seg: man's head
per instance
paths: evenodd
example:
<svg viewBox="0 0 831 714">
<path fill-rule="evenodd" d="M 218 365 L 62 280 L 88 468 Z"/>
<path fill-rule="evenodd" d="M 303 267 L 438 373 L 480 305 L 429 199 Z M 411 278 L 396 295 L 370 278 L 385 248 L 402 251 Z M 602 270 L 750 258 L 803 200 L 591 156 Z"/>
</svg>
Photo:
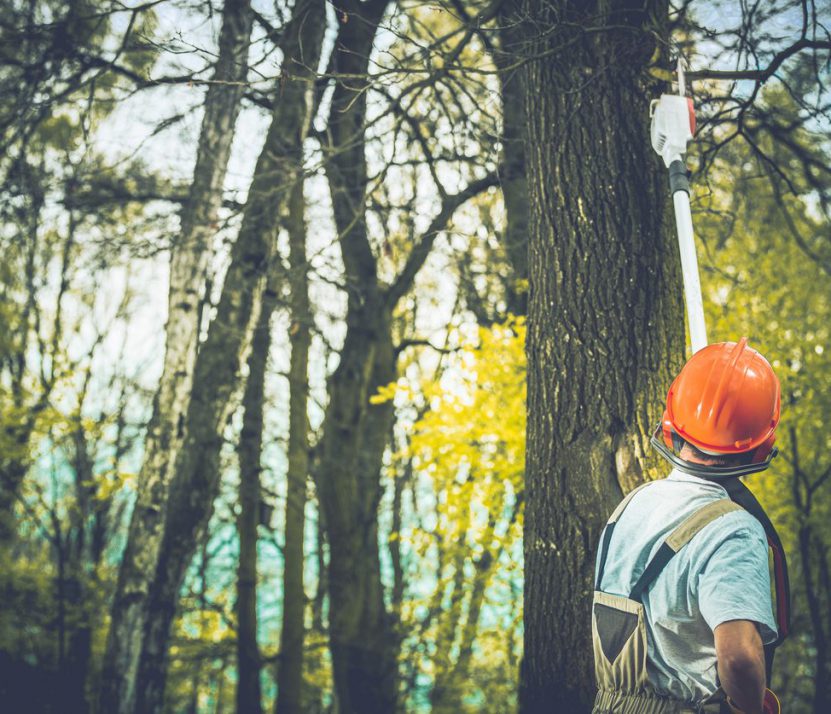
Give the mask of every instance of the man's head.
<svg viewBox="0 0 831 714">
<path fill-rule="evenodd" d="M 684 366 L 669 390 L 666 408 L 660 429 L 662 440 L 667 449 L 687 463 L 719 469 L 729 469 L 766 463 L 773 449 L 780 411 L 780 387 L 772 368 L 762 355 L 748 346 L 745 337 L 737 343 L 717 343 L 700 350 Z"/>
<path fill-rule="evenodd" d="M 684 442 L 679 452 L 679 456 L 683 460 L 693 464 L 697 464 L 705 466 L 713 466 L 730 467 L 744 465 L 751 462 L 752 453 L 728 454 L 710 454 L 699 449 L 688 442 Z"/>
</svg>

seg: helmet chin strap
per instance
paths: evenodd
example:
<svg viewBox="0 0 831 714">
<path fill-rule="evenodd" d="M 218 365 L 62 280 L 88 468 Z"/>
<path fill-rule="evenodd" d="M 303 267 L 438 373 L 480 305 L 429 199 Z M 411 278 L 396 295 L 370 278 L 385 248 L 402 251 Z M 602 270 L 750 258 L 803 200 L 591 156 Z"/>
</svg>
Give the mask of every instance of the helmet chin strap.
<svg viewBox="0 0 831 714">
<path fill-rule="evenodd" d="M 732 466 L 716 466 L 693 463 L 682 459 L 669 448 L 660 437 L 662 428 L 660 423 L 650 439 L 651 445 L 675 468 L 685 473 L 712 481 L 720 481 L 761 472 L 767 469 L 778 453 L 778 449 L 774 448 L 764 461 L 755 463 Z"/>
</svg>

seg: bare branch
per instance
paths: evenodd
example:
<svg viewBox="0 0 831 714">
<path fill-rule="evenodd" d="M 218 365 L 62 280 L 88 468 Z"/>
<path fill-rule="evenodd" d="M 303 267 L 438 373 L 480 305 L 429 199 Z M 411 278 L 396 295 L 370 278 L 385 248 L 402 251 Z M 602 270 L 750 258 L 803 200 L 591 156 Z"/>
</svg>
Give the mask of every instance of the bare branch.
<svg viewBox="0 0 831 714">
<path fill-rule="evenodd" d="M 494 173 L 490 173 L 483 178 L 472 182 L 463 190 L 453 195 L 449 195 L 442 205 L 441 209 L 410 254 L 400 273 L 386 292 L 385 300 L 389 306 L 394 306 L 398 301 L 411 287 L 418 272 L 426 260 L 431 250 L 436 237 L 445 227 L 457 209 L 468 200 L 490 187 L 498 184 L 498 176 Z"/>
</svg>

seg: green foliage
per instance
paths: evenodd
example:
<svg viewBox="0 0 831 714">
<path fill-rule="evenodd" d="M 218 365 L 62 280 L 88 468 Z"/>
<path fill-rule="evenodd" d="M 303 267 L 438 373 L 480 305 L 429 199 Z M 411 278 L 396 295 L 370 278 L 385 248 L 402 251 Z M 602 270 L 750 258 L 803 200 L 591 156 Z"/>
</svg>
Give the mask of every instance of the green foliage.
<svg viewBox="0 0 831 714">
<path fill-rule="evenodd" d="M 777 659 L 777 686 L 782 692 L 785 709 L 794 712 L 812 712 L 810 698 L 818 681 L 814 655 L 815 637 L 828 636 L 831 592 L 820 593 L 820 607 L 825 613 L 819 633 L 811 617 L 806 592 L 806 570 L 816 571 L 827 559 L 831 541 L 831 487 L 827 475 L 831 466 L 831 433 L 827 427 L 831 409 L 831 277 L 822 256 L 804 248 L 820 244 L 828 232 L 828 219 L 818 207 L 817 182 L 807 183 L 792 153 L 766 138 L 755 146 L 736 141 L 728 146 L 697 201 L 696 230 L 702 241 L 703 283 L 710 341 L 735 340 L 744 335 L 772 364 L 782 385 L 782 418 L 777 440 L 782 453 L 768 473 L 748 480 L 779 528 L 790 559 L 795 616 L 794 633 Z M 828 163 L 827 146 L 804 130 L 792 135 L 797 150 L 813 161 Z M 782 122 L 793 119 L 797 109 L 791 96 L 783 91 L 766 93 L 765 100 Z M 789 193 L 778 171 L 785 169 L 797 194 Z M 800 537 L 807 537 L 807 547 L 800 544 Z"/>
</svg>

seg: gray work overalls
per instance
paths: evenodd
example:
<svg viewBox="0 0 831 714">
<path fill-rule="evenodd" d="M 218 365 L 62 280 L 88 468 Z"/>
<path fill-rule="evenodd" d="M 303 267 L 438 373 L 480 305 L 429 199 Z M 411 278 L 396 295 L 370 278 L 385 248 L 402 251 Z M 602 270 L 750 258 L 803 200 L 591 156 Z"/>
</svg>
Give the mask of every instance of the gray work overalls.
<svg viewBox="0 0 831 714">
<path fill-rule="evenodd" d="M 721 711 L 731 711 L 726 706 L 724 693 L 720 688 L 703 702 L 698 704 L 681 701 L 658 694 L 647 679 L 647 630 L 642 596 L 674 555 L 679 551 L 705 526 L 717 518 L 742 507 L 727 498 L 713 501 L 695 511 L 670 533 L 647 566 L 628 597 L 604 593 L 601 588 L 604 568 L 614 525 L 638 489 L 631 492 L 618 506 L 607 523 L 601 542 L 600 559 L 592 609 L 592 629 L 595 671 L 598 688 L 593 714 L 716 714 Z"/>
</svg>

